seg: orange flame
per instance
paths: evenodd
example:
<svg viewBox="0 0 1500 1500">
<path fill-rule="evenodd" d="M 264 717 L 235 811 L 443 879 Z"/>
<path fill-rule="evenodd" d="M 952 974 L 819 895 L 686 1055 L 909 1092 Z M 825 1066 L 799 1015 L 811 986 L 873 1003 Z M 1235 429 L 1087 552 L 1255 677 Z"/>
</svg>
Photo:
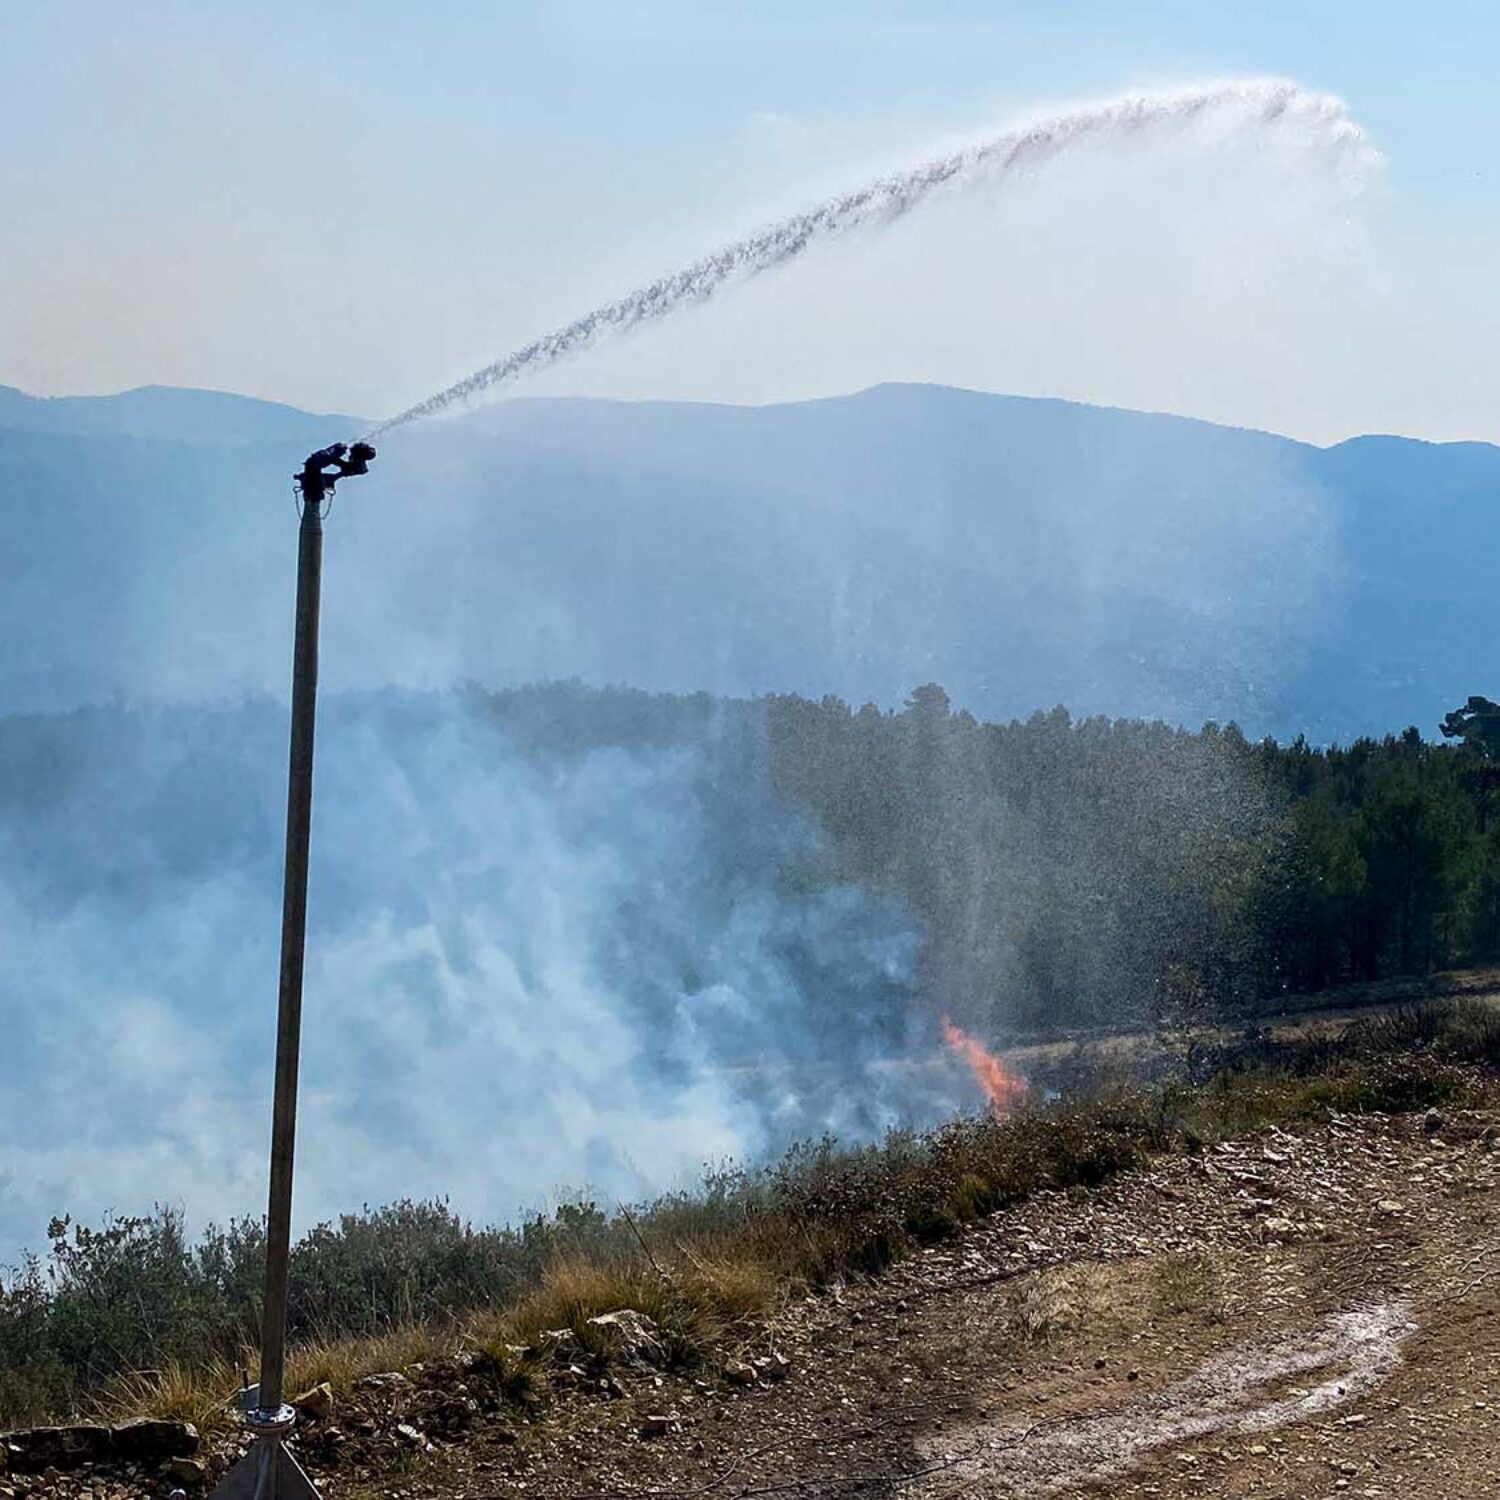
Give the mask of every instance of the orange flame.
<svg viewBox="0 0 1500 1500">
<path fill-rule="evenodd" d="M 993 1054 L 945 1015 L 941 1019 L 942 1034 L 949 1048 L 967 1065 L 986 1096 L 991 1112 L 1001 1118 L 1007 1116 L 1022 1102 L 1028 1091 L 1028 1083 L 999 1057 Z"/>
</svg>

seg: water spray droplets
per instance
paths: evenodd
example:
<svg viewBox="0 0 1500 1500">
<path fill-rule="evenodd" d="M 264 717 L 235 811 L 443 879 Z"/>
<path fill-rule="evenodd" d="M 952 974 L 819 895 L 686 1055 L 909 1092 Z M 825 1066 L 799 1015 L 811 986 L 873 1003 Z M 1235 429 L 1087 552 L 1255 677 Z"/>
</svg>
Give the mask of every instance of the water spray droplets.
<svg viewBox="0 0 1500 1500">
<path fill-rule="evenodd" d="M 1305 142 L 1329 151 L 1333 166 L 1355 180 L 1379 158 L 1341 100 L 1309 92 L 1286 80 L 1255 80 L 1168 94 L 1133 96 L 1039 120 L 840 195 L 731 244 L 539 338 L 391 418 L 369 436 L 460 406 L 488 389 L 520 379 L 585 350 L 606 337 L 620 336 L 712 299 L 725 288 L 796 260 L 813 244 L 896 222 L 948 186 L 1002 182 L 1006 177 L 1028 173 L 1085 144 L 1146 139 L 1185 131 L 1211 119 L 1232 130 L 1291 126 Z"/>
</svg>

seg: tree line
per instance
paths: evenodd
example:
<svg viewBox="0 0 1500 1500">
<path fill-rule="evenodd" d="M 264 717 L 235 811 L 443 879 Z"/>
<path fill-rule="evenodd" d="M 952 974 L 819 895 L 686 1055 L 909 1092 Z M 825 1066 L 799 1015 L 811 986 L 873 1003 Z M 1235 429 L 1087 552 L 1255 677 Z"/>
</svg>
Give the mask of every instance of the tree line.
<svg viewBox="0 0 1500 1500">
<path fill-rule="evenodd" d="M 1062 707 L 1012 723 L 979 723 L 932 684 L 916 689 L 899 712 L 781 695 L 762 700 L 777 787 L 815 814 L 834 852 L 838 875 L 898 892 L 925 931 L 922 985 L 937 1001 L 999 1034 L 1255 1012 L 1296 993 L 1486 962 L 1500 955 L 1500 708 L 1477 696 L 1439 725 L 1447 742 L 1429 741 L 1417 730 L 1328 747 L 1247 739 L 1233 724 L 1190 731 L 1156 722 L 1071 717 Z"/>
</svg>

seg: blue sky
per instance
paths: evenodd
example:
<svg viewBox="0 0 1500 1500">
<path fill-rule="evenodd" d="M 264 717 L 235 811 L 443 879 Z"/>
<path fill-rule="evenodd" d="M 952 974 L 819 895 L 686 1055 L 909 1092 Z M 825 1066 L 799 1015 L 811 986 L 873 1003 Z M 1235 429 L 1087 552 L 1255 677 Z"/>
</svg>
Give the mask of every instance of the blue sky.
<svg viewBox="0 0 1500 1500">
<path fill-rule="evenodd" d="M 1386 180 L 1359 220 L 1371 296 L 1349 302 L 1348 369 L 1277 403 L 1258 394 L 1280 377 L 1247 359 L 1240 384 L 1161 378 L 1204 349 L 1141 348 L 1135 384 L 1124 359 L 1101 371 L 1088 358 L 986 366 L 973 352 L 953 361 L 955 382 L 1181 408 L 1202 388 L 1199 414 L 1332 436 L 1376 425 L 1438 436 L 1500 436 L 1495 387 L 1480 353 L 1498 320 L 1488 274 L 1500 236 L 1490 172 L 1500 140 L 1493 84 L 1500 10 L 1479 5 L 1229 4 L 627 4 L 108 4 L 87 0 L 0 0 L 0 273 L 0 380 L 41 393 L 98 391 L 151 382 L 205 385 L 378 414 L 414 399 L 548 326 L 746 228 L 935 145 L 1059 103 L 1211 77 L 1274 74 L 1341 95 L 1387 158 Z M 885 378 L 943 378 L 942 347 L 963 339 L 937 312 L 873 355 L 849 353 L 852 301 L 824 327 L 808 327 L 809 287 L 786 292 L 803 344 L 748 353 L 749 379 L 684 339 L 580 365 L 545 388 L 772 400 Z M 1282 242 L 1251 247 L 1258 327 L 1272 303 L 1289 308 L 1279 368 L 1298 367 L 1296 306 L 1328 319 L 1328 285 L 1275 289 Z M 884 287 L 867 284 L 872 314 L 904 291 L 935 253 L 917 243 Z M 1170 262 L 1175 209 L 1166 183 L 1139 194 Z M 1080 246 L 1099 239 L 1085 182 L 1070 180 Z M 1096 322 L 1135 293 L 1125 281 L 1099 289 Z M 1323 321 L 1307 337 L 1322 351 L 1346 341 L 1341 324 Z M 1245 241 L 1227 201 L 1217 244 Z M 1003 271 L 1007 244 L 998 239 L 975 254 Z M 1249 311 L 1225 321 L 1223 346 L 1239 342 Z M 1076 279 L 1106 280 L 1107 265 L 1081 263 Z M 703 344 L 747 336 L 731 319 Z M 757 320 L 777 322 L 775 296 L 757 302 Z M 1199 297 L 1191 316 L 1201 335 L 1212 301 Z"/>
</svg>

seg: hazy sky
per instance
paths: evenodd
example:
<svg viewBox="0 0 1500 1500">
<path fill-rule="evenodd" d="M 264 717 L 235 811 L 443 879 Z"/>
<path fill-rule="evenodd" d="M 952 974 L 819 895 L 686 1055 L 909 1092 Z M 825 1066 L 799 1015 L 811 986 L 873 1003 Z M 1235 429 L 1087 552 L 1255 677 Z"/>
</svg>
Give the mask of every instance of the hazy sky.
<svg viewBox="0 0 1500 1500">
<path fill-rule="evenodd" d="M 1500 144 L 1493 80 L 1500 10 L 1480 4 L 1361 4 L 1043 3 L 564 3 L 160 4 L 91 0 L 0 0 L 0 380 L 40 394 L 100 392 L 146 383 L 201 385 L 381 416 L 598 302 L 820 195 L 1039 109 L 1160 85 L 1272 73 L 1342 96 L 1386 157 L 1385 173 L 1355 200 L 1253 149 L 1094 162 L 1028 184 L 1010 203 L 951 206 L 881 245 L 848 248 L 761 284 L 720 308 L 554 372 L 538 390 L 762 400 L 835 392 L 886 379 L 921 379 L 1182 411 L 1326 440 L 1364 429 L 1500 438 L 1500 294 L 1494 286 L 1500 203 L 1487 176 Z"/>
</svg>

